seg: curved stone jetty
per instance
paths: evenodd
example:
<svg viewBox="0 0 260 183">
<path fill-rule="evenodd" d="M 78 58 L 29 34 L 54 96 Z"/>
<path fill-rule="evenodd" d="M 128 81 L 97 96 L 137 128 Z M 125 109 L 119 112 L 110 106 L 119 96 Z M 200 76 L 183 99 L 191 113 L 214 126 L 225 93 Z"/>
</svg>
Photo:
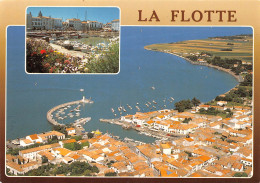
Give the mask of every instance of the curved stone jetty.
<svg viewBox="0 0 260 183">
<path fill-rule="evenodd" d="M 89 99 L 85 99 L 85 98 L 84 96 L 82 100 L 74 101 L 66 103 L 56 106 L 48 111 L 47 114 L 47 119 L 50 123 L 54 125 L 65 126 L 65 124 L 61 124 L 53 118 L 53 117 L 52 113 L 57 110 L 61 108 L 63 108 L 67 106 L 76 104 L 85 103 L 94 103 L 93 101 Z"/>
</svg>

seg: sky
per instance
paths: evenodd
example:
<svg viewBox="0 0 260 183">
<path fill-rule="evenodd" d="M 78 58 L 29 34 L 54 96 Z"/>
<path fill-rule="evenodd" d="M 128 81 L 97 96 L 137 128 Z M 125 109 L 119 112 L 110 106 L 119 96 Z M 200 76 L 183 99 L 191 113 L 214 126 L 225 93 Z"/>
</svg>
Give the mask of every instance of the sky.
<svg viewBox="0 0 260 183">
<path fill-rule="evenodd" d="M 104 24 L 110 22 L 115 19 L 119 19 L 120 13 L 119 8 L 113 7 L 28 7 L 27 9 L 27 13 L 31 12 L 33 17 L 37 17 L 40 10 L 42 12 L 43 16 L 50 16 L 54 18 L 62 18 L 64 22 L 67 19 L 74 18 L 78 18 L 83 21 L 84 19 L 85 21 L 85 12 L 87 12 L 87 20 L 96 21 L 98 21 L 104 23 Z"/>
</svg>

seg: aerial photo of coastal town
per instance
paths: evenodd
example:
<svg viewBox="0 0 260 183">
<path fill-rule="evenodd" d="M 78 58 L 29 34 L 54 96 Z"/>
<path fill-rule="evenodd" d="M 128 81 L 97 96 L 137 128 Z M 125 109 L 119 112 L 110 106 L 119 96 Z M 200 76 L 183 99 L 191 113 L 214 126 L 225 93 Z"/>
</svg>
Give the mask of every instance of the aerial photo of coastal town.
<svg viewBox="0 0 260 183">
<path fill-rule="evenodd" d="M 253 33 L 251 27 L 121 27 L 120 64 L 120 73 L 116 75 L 47 75 L 27 74 L 24 70 L 24 46 L 25 40 L 23 27 L 8 27 L 7 41 L 8 55 L 7 78 L 6 175 L 11 176 L 44 176 L 93 177 L 165 177 L 169 178 L 212 177 L 220 178 L 227 177 L 252 177 L 253 171 L 253 59 Z M 100 32 L 107 32 L 105 25 Z M 25 42 L 28 43 L 28 31 Z M 17 44 L 22 49 L 17 49 Z M 40 45 L 47 43 L 43 41 Z"/>
<path fill-rule="evenodd" d="M 28 73 L 115 73 L 119 72 L 119 12 L 118 8 L 42 8 L 30 7 L 27 9 L 26 22 L 26 37 L 26 69 Z M 77 17 L 81 15 L 81 19 Z"/>
</svg>

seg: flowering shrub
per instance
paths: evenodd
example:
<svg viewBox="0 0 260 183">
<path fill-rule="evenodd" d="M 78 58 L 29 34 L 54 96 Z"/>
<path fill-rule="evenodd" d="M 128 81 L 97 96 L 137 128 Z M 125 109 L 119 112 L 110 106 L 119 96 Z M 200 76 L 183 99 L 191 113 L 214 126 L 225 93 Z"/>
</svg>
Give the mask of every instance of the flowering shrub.
<svg viewBox="0 0 260 183">
<path fill-rule="evenodd" d="M 87 72 L 94 73 L 117 73 L 119 70 L 119 43 L 115 43 L 110 46 L 108 52 L 105 53 L 100 57 L 96 59 L 95 58 L 86 63 Z"/>
<path fill-rule="evenodd" d="M 26 43 L 27 43 L 26 58 L 26 66 L 27 72 L 32 73 L 87 73 L 85 72 L 94 73 L 114 73 L 118 72 L 119 66 L 119 44 L 114 45 L 110 47 L 108 51 L 97 54 L 95 52 L 91 53 L 89 57 L 87 58 L 72 57 L 72 56 L 63 54 L 53 50 L 53 49 L 46 41 L 37 39 L 27 38 Z"/>
<path fill-rule="evenodd" d="M 46 50 L 41 50 L 40 53 L 42 54 L 46 53 Z"/>
</svg>

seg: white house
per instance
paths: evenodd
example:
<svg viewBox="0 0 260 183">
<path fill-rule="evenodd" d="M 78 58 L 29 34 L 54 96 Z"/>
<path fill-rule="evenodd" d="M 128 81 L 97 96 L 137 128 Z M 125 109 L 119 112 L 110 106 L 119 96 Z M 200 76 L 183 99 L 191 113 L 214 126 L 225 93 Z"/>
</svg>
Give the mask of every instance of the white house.
<svg viewBox="0 0 260 183">
<path fill-rule="evenodd" d="M 70 135 L 74 135 L 76 132 L 75 128 L 66 128 L 66 130 L 69 136 Z"/>
<path fill-rule="evenodd" d="M 160 148 L 162 153 L 167 155 L 171 155 L 171 146 L 168 144 L 160 144 Z"/>
<path fill-rule="evenodd" d="M 218 100 L 217 105 L 222 106 L 226 105 L 227 103 L 227 101 L 219 101 Z"/>
<path fill-rule="evenodd" d="M 120 27 L 120 24 L 119 19 L 116 19 L 111 22 L 112 26 L 111 24 L 111 29 L 114 31 L 119 31 Z"/>
<path fill-rule="evenodd" d="M 68 24 L 69 28 L 73 28 L 78 31 L 82 29 L 82 24 L 80 19 L 73 18 L 71 19 L 67 19 L 66 21 Z"/>
<path fill-rule="evenodd" d="M 29 139 L 22 139 L 24 140 L 20 140 L 20 146 L 24 147 L 34 144 L 33 141 L 32 141 Z"/>
</svg>

